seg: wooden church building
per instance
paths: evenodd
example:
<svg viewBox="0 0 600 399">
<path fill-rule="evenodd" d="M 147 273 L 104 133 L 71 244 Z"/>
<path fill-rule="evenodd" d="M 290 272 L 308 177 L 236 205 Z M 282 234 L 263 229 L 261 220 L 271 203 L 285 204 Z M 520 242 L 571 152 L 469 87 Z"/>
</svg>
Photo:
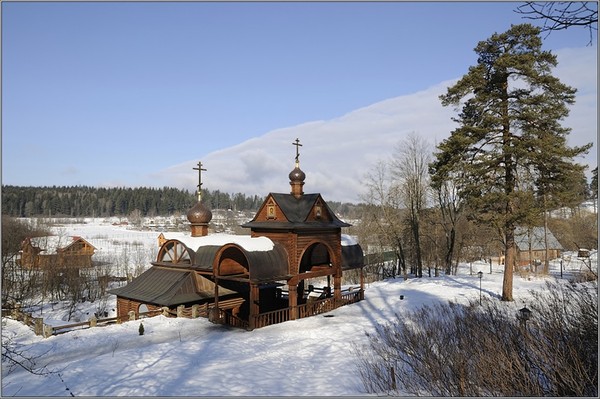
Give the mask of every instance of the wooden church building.
<svg viewBox="0 0 600 399">
<path fill-rule="evenodd" d="M 125 317 L 133 311 L 138 318 L 141 313 L 161 310 L 166 314 L 175 312 L 179 315 L 195 317 L 204 315 L 214 322 L 252 329 L 327 312 L 341 306 L 364 299 L 363 250 L 351 237 L 341 233 L 342 228 L 350 225 L 337 218 L 320 194 L 305 194 L 303 188 L 306 175 L 299 167 L 299 142 L 296 138 L 295 168 L 289 173 L 291 193 L 269 193 L 253 219 L 241 226 L 250 229 L 250 235 L 208 234 L 208 226 L 213 214 L 202 204 L 201 191 L 202 162 L 198 164 L 199 181 L 197 202 L 186 214 L 191 226 L 191 233 L 168 233 L 159 235 L 160 247 L 157 258 L 150 268 L 127 285 L 110 291 L 117 295 L 117 317 Z M 342 274 L 351 269 L 360 269 L 360 286 L 342 289 Z"/>
</svg>

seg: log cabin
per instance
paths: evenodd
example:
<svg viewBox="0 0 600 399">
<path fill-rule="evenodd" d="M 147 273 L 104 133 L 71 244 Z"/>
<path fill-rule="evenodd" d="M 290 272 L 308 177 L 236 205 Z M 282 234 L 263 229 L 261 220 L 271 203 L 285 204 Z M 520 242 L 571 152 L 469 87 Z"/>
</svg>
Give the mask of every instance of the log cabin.
<svg viewBox="0 0 600 399">
<path fill-rule="evenodd" d="M 92 266 L 92 256 L 94 255 L 96 248 L 82 237 L 76 236 L 65 237 L 57 236 L 44 236 L 38 237 L 26 238 L 22 243 L 19 262 L 22 267 L 30 269 L 46 269 L 51 267 L 58 268 L 88 268 Z"/>
<path fill-rule="evenodd" d="M 161 233 L 158 238 L 160 247 L 156 260 L 150 268 L 126 286 L 110 291 L 117 296 L 117 317 L 124 317 L 132 312 L 139 318 L 141 310 L 175 312 L 179 314 L 206 316 L 213 322 L 241 327 L 251 330 L 273 324 L 315 315 L 364 299 L 363 250 L 352 237 L 341 233 L 342 228 L 350 226 L 337 217 L 320 194 L 305 194 L 303 190 L 305 175 L 300 168 L 298 148 L 301 144 L 296 140 L 295 168 L 289 173 L 290 193 L 269 193 L 253 219 L 241 226 L 250 230 L 250 235 L 208 234 L 208 227 L 213 214 L 201 201 L 201 185 L 202 163 L 198 163 L 199 180 L 197 201 L 187 214 L 191 229 L 190 233 Z M 345 271 L 360 269 L 360 286 L 342 289 L 342 276 Z"/>
</svg>

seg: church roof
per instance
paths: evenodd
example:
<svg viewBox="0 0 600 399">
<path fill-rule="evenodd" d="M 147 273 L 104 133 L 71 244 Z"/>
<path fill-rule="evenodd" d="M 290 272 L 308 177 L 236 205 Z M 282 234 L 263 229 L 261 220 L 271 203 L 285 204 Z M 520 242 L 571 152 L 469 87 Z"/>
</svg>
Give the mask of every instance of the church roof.
<svg viewBox="0 0 600 399">
<path fill-rule="evenodd" d="M 251 221 L 242 225 L 242 227 L 251 228 L 259 228 L 264 227 L 272 229 L 307 228 L 334 228 L 349 227 L 351 225 L 342 221 L 336 217 L 334 213 L 322 199 L 322 204 L 327 208 L 332 220 L 307 221 L 310 213 L 318 199 L 321 198 L 320 194 L 304 194 L 298 198 L 291 194 L 275 193 L 270 193 L 269 197 L 273 198 L 285 216 L 287 220 L 283 222 L 277 221 L 256 221 L 256 217 Z"/>
<path fill-rule="evenodd" d="M 162 267 L 153 266 L 125 286 L 108 291 L 118 296 L 146 303 L 150 303 L 162 306 L 170 306 L 200 301 L 201 300 L 214 298 L 214 283 L 207 279 L 201 276 L 194 276 L 194 272 L 187 270 L 162 268 Z M 226 295 L 235 293 L 235 292 L 219 286 L 219 295 Z"/>
<path fill-rule="evenodd" d="M 174 239 L 179 241 L 186 245 L 189 248 L 197 252 L 199 248 L 215 246 L 220 247 L 226 244 L 236 244 L 245 249 L 246 251 L 251 252 L 269 251 L 273 249 L 274 245 L 273 241 L 266 237 L 252 237 L 248 235 L 220 234 L 214 234 L 198 237 L 191 236 L 190 233 L 174 232 L 163 233 L 164 240 L 170 240 Z"/>
</svg>

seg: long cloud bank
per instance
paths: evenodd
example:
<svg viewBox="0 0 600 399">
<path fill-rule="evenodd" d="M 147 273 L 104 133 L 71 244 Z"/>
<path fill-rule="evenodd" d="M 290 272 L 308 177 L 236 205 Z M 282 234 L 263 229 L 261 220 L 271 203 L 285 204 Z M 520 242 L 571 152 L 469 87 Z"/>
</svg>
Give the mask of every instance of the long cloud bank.
<svg viewBox="0 0 600 399">
<path fill-rule="evenodd" d="M 393 156 L 394 148 L 412 132 L 426 138 L 433 147 L 447 137 L 457 125 L 450 119 L 457 114 L 453 107 L 442 107 L 438 98 L 455 81 L 447 81 L 413 94 L 389 99 L 348 113 L 332 120 L 309 122 L 295 126 L 274 130 L 231 147 L 205 155 L 198 159 L 187 161 L 156 173 L 152 177 L 155 182 L 162 182 L 166 185 L 194 190 L 197 184 L 197 175 L 193 169 L 200 159 L 207 169 L 203 176 L 203 188 L 225 192 L 264 196 L 270 192 L 290 192 L 288 175 L 294 166 L 295 148 L 291 143 L 297 138 L 301 139 L 300 165 L 306 176 L 304 191 L 308 193 L 321 193 L 326 200 L 358 203 L 365 192 L 364 183 L 365 174 L 380 160 L 385 160 Z M 591 141 L 595 145 L 586 158 L 576 161 L 590 165 L 590 170 L 596 166 L 597 104 L 597 48 L 587 47 L 556 51 L 560 66 L 553 72 L 561 81 L 578 89 L 577 101 L 564 124 L 573 129 L 569 141 L 569 145 L 582 145 Z"/>
</svg>

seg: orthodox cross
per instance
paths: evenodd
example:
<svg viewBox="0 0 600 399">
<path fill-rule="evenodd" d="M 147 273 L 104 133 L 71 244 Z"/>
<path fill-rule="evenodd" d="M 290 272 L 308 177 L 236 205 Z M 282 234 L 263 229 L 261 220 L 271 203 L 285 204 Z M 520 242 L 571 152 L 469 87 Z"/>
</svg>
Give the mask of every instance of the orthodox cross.
<svg viewBox="0 0 600 399">
<path fill-rule="evenodd" d="M 299 147 L 303 145 L 300 143 L 298 138 L 297 137 L 294 143 L 291 144 L 295 146 L 296 146 L 296 154 L 295 161 L 297 165 L 299 162 Z"/>
<path fill-rule="evenodd" d="M 207 171 L 206 169 L 202 168 L 202 164 L 200 160 L 197 165 L 199 166 L 197 168 L 193 168 L 194 170 L 198 170 L 198 174 L 199 174 L 198 178 L 199 178 L 198 190 L 197 195 L 198 193 L 198 199 L 200 202 L 201 196 L 201 189 L 202 183 L 201 179 L 202 171 Z"/>
</svg>

